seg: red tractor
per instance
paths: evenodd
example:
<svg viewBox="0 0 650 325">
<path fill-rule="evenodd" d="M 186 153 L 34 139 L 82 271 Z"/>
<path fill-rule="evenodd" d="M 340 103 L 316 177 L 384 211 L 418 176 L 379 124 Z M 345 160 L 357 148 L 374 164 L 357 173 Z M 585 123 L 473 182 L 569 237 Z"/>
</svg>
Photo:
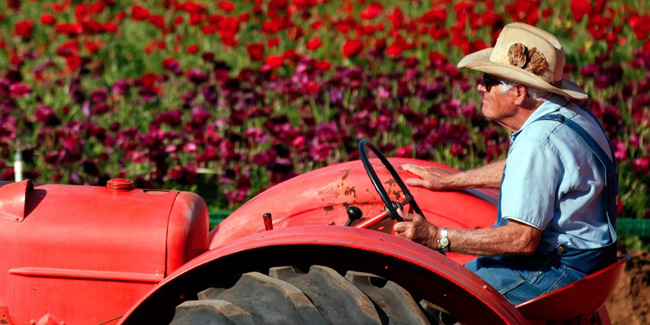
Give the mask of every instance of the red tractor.
<svg viewBox="0 0 650 325">
<path fill-rule="evenodd" d="M 467 228 L 488 227 L 495 221 L 497 192 L 482 189 L 439 193 L 405 186 L 400 177 L 410 177 L 405 171 L 391 167 L 409 163 L 444 166 L 412 159 L 386 159 L 372 144 L 363 142 L 360 146 L 361 160 L 337 164 L 298 176 L 267 190 L 250 200 L 209 233 L 207 206 L 199 196 L 188 192 L 134 189 L 132 181 L 114 178 L 104 187 L 57 185 L 33 185 L 30 181 L 0 184 L 0 245 L 4 251 L 0 259 L 0 324 L 200 324 L 217 323 L 232 324 L 287 323 L 305 324 L 348 323 L 443 323 L 514 324 L 552 321 L 610 323 L 604 303 L 614 288 L 626 258 L 577 282 L 516 306 L 511 304 L 493 288 L 462 266 L 472 257 L 448 252 L 447 256 L 391 234 L 397 207 L 421 213 L 438 226 Z M 368 159 L 365 148 L 370 148 L 378 158 Z"/>
</svg>

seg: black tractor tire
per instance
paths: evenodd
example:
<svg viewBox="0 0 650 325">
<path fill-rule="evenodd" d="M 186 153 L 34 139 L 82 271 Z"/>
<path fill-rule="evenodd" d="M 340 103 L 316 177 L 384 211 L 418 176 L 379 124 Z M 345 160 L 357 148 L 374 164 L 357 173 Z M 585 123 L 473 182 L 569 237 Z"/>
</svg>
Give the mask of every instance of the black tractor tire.
<svg viewBox="0 0 650 325">
<path fill-rule="evenodd" d="M 425 301 L 416 304 L 411 294 L 397 284 L 372 274 L 350 271 L 344 276 L 329 267 L 314 265 L 306 272 L 290 266 L 271 268 L 267 274 L 256 272 L 244 273 L 230 288 L 212 287 L 198 293 L 198 300 L 186 301 L 177 306 L 172 324 L 412 324 L 439 323 L 441 311 Z"/>
</svg>

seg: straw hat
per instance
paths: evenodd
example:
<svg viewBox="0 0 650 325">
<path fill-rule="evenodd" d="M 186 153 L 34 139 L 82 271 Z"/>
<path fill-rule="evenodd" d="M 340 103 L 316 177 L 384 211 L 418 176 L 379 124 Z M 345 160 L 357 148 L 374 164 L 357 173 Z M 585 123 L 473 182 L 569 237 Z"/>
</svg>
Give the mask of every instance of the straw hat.
<svg viewBox="0 0 650 325">
<path fill-rule="evenodd" d="M 564 56 L 564 51 L 562 46 L 555 36 L 539 28 L 522 23 L 512 23 L 505 26 L 501 32 L 494 47 L 485 49 L 465 56 L 458 64 L 457 68 L 466 68 L 483 72 L 505 80 L 569 97 L 573 99 L 585 99 L 589 97 L 583 89 L 568 79 L 563 78 Z"/>
</svg>

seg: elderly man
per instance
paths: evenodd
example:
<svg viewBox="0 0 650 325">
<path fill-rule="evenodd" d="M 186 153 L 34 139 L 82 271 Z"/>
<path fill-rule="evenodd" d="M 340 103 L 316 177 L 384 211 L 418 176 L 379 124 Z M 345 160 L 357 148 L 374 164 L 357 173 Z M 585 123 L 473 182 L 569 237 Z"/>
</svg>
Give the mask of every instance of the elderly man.
<svg viewBox="0 0 650 325">
<path fill-rule="evenodd" d="M 404 214 L 405 221 L 394 225 L 396 234 L 437 250 L 480 255 L 465 266 L 493 286 L 513 303 L 517 304 L 565 285 L 614 262 L 616 258 L 616 235 L 614 230 L 618 184 L 618 172 L 609 140 L 596 118 L 569 99 L 587 99 L 586 93 L 574 83 L 563 78 L 564 51 L 560 43 L 553 35 L 535 27 L 515 22 L 504 27 L 494 47 L 467 55 L 457 66 L 483 72 L 483 81 L 476 87 L 482 98 L 482 111 L 485 116 L 513 132 L 507 159 L 461 173 L 449 173 L 433 168 L 404 164 L 404 169 L 420 177 L 407 179 L 407 184 L 438 190 L 484 187 L 501 188 L 497 220 L 493 228 L 467 230 L 439 228 L 418 215 Z"/>
</svg>

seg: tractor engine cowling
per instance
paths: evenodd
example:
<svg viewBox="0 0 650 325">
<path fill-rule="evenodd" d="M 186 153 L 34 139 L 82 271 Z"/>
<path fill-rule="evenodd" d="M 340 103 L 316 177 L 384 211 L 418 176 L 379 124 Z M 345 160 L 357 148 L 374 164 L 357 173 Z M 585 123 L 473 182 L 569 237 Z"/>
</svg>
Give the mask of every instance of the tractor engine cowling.
<svg viewBox="0 0 650 325">
<path fill-rule="evenodd" d="M 0 260 L 0 301 L 14 323 L 19 324 L 43 321 L 87 324 L 104 322 L 118 318 L 132 305 L 167 275 L 191 259 L 208 250 L 208 212 L 204 200 L 194 193 L 174 191 L 134 189 L 132 181 L 124 179 L 113 179 L 104 187 L 60 185 L 33 185 L 31 181 L 16 183 L 0 182 L 0 247 L 4 248 Z"/>
</svg>

